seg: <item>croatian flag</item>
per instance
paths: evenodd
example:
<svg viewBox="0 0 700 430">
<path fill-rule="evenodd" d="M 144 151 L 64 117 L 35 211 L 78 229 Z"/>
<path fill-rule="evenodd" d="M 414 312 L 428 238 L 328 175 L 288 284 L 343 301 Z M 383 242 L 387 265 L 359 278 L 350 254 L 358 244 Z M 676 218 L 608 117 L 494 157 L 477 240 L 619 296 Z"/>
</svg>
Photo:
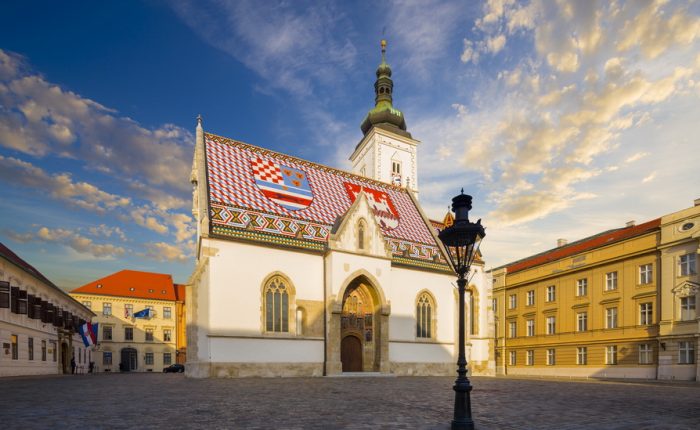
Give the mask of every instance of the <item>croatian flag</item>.
<svg viewBox="0 0 700 430">
<path fill-rule="evenodd" d="M 147 308 L 143 310 L 135 313 L 133 315 L 134 318 L 147 318 L 147 319 L 152 317 L 152 310 L 149 308 Z"/>
<path fill-rule="evenodd" d="M 86 347 L 93 346 L 97 344 L 98 323 L 92 324 L 86 323 L 79 327 L 79 331 L 82 337 L 82 339 Z"/>
</svg>

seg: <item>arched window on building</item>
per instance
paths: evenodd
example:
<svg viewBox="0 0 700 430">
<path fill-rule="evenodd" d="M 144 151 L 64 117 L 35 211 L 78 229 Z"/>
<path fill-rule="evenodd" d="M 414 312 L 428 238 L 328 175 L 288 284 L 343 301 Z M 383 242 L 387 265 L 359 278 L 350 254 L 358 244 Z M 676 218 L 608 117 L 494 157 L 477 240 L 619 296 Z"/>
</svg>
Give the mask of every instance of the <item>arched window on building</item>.
<svg viewBox="0 0 700 430">
<path fill-rule="evenodd" d="M 265 322 L 266 332 L 289 332 L 289 314 L 290 292 L 289 287 L 285 279 L 280 276 L 274 276 L 265 284 L 264 295 Z"/>
<path fill-rule="evenodd" d="M 424 292 L 419 295 L 416 306 L 416 336 L 419 338 L 433 338 L 435 333 L 435 305 L 434 300 L 428 292 Z"/>
<path fill-rule="evenodd" d="M 467 307 L 467 311 L 465 316 L 466 320 L 465 322 L 468 329 L 468 333 L 471 335 L 476 335 L 479 329 L 478 324 L 479 312 L 478 305 L 478 293 L 476 287 L 472 285 L 467 289 L 468 296 L 466 305 Z"/>
</svg>

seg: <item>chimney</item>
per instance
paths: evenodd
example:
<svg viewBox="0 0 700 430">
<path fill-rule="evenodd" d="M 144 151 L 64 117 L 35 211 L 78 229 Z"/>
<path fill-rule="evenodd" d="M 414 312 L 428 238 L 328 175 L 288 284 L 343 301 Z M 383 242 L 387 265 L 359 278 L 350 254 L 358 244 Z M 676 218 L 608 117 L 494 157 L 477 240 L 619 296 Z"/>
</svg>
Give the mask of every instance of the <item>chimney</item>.
<svg viewBox="0 0 700 430">
<path fill-rule="evenodd" d="M 567 239 L 562 238 L 558 238 L 560 239 L 557 239 L 557 247 L 561 247 L 567 245 L 568 243 Z"/>
<path fill-rule="evenodd" d="M 636 224 L 635 220 L 631 220 L 626 223 L 626 227 L 628 228 L 630 227 L 634 227 Z"/>
<path fill-rule="evenodd" d="M 695 207 L 700 206 L 700 198 L 698 198 L 694 200 L 694 205 Z"/>
</svg>

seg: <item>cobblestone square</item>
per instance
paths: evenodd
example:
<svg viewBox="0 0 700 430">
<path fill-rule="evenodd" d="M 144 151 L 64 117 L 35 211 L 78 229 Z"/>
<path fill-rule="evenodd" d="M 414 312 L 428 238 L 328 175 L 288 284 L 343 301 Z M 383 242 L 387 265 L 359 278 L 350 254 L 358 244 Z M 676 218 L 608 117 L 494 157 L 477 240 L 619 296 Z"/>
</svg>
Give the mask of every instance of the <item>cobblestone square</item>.
<svg viewBox="0 0 700 430">
<path fill-rule="evenodd" d="M 0 427 L 4 429 L 56 428 L 123 429 L 129 428 L 284 429 L 448 429 L 453 405 L 452 377 L 370 377 L 243 379 L 188 379 L 179 374 L 99 374 L 93 375 L 7 378 L 0 380 Z M 472 401 L 474 419 L 478 429 L 700 429 L 700 386 L 693 383 L 678 383 L 571 381 L 473 377 Z"/>
</svg>

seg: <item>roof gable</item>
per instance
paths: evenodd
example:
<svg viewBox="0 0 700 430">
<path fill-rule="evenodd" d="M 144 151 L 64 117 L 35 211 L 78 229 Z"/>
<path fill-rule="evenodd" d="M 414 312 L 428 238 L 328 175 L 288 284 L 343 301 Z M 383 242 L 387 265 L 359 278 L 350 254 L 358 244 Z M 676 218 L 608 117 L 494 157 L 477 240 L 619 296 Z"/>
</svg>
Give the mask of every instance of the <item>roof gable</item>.
<svg viewBox="0 0 700 430">
<path fill-rule="evenodd" d="M 326 247 L 335 220 L 344 215 L 361 192 L 366 194 L 394 257 L 403 263 L 443 270 L 448 268 L 434 237 L 413 200 L 405 189 L 229 139 L 205 133 L 206 165 L 211 213 L 211 232 L 218 236 L 244 239 L 321 251 Z"/>
</svg>

